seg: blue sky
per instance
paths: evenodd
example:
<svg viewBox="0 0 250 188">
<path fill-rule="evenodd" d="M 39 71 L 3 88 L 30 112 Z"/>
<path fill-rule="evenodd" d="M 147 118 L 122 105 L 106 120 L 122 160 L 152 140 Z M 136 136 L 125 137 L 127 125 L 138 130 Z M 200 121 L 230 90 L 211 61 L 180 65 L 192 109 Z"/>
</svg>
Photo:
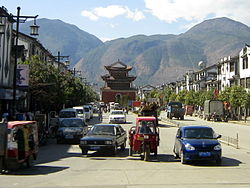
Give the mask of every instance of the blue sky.
<svg viewBox="0 0 250 188">
<path fill-rule="evenodd" d="M 96 36 L 104 41 L 124 37 L 128 37 L 139 34 L 149 35 L 160 34 L 179 34 L 184 32 L 193 26 L 207 19 L 218 17 L 227 17 L 243 23 L 250 26 L 250 0 L 70 0 L 44 0 L 40 1 L 28 0 L 1 0 L 1 5 L 7 8 L 8 12 L 16 15 L 16 10 L 17 6 L 21 6 L 21 15 L 39 15 L 38 18 L 59 19 L 67 23 L 73 24 L 85 31 Z"/>
</svg>

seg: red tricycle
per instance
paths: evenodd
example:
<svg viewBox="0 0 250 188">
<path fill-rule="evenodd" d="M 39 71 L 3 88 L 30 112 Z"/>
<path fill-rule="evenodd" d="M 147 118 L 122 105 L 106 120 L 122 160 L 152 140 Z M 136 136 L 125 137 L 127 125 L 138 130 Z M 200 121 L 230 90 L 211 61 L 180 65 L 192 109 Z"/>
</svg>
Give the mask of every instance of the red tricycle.
<svg viewBox="0 0 250 188">
<path fill-rule="evenodd" d="M 0 174 L 3 169 L 12 169 L 10 170 L 18 169 L 22 164 L 26 163 L 28 168 L 29 167 L 33 164 L 33 160 L 36 159 L 38 152 L 38 133 L 37 122 L 35 121 L 8 121 L 10 122 L 3 123 L 1 124 L 2 130 L 5 130 L 4 138 L 3 142 L 5 146 L 3 147 L 4 149 L 3 153 L 0 168 Z"/>
<path fill-rule="evenodd" d="M 141 158 L 142 159 L 146 161 L 150 160 L 150 153 L 154 153 L 156 157 L 158 152 L 157 150 L 159 145 L 159 129 L 156 125 L 156 119 L 155 117 L 151 117 L 147 116 L 149 117 L 137 117 L 136 120 L 136 126 L 131 127 L 129 131 L 129 146 L 130 144 L 129 154 L 131 157 L 134 153 L 136 154 L 140 154 Z"/>
</svg>

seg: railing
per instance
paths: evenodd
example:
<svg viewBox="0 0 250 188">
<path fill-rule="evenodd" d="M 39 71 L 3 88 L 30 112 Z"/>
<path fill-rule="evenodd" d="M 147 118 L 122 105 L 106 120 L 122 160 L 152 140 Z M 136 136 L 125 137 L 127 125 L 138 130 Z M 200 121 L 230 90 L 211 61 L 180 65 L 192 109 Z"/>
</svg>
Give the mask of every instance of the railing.
<svg viewBox="0 0 250 188">
<path fill-rule="evenodd" d="M 239 149 L 239 141 L 238 132 L 236 135 L 236 138 L 231 137 L 227 136 L 222 136 L 219 140 L 225 144 L 227 144 L 227 145 L 235 147 L 237 149 Z"/>
</svg>

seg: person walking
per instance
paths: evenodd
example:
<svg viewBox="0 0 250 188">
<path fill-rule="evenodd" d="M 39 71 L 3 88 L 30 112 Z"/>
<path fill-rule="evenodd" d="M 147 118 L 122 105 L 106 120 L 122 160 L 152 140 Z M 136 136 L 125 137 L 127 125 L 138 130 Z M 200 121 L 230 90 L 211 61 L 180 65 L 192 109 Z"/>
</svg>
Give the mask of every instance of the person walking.
<svg viewBox="0 0 250 188">
<path fill-rule="evenodd" d="M 98 114 L 98 118 L 101 123 L 103 118 L 102 115 L 102 111 L 103 110 L 99 109 Z"/>
</svg>

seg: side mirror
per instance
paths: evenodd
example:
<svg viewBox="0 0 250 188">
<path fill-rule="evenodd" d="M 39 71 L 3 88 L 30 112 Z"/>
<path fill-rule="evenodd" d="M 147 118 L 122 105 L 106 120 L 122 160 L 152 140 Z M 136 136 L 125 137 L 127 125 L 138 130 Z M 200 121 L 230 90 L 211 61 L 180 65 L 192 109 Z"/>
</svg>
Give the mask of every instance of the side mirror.
<svg viewBox="0 0 250 188">
<path fill-rule="evenodd" d="M 216 139 L 217 137 L 217 139 L 222 137 L 222 135 L 217 135 Z"/>
</svg>

